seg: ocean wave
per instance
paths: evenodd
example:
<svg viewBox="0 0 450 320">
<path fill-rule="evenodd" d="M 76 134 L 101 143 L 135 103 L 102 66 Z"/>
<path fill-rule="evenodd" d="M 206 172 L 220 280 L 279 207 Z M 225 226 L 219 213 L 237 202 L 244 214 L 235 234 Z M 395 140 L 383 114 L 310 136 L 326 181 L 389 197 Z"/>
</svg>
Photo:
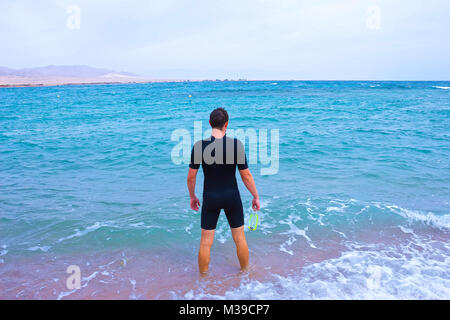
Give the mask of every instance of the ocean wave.
<svg viewBox="0 0 450 320">
<path fill-rule="evenodd" d="M 395 204 L 375 202 L 371 202 L 359 201 L 354 199 L 348 200 L 334 199 L 336 200 L 330 200 L 325 209 L 316 206 L 313 211 L 324 211 L 328 214 L 327 217 L 330 217 L 338 215 L 343 216 L 350 214 L 357 209 L 359 210 L 354 215 L 358 216 L 362 214 L 369 214 L 370 209 L 376 208 L 383 211 L 391 213 L 404 218 L 410 223 L 423 223 L 435 228 L 437 228 L 441 230 L 450 229 L 450 214 L 438 215 L 432 212 L 425 212 L 418 210 L 404 208 Z M 310 214 L 312 213 L 308 210 Z"/>
<path fill-rule="evenodd" d="M 446 86 L 433 86 L 434 88 L 446 90 L 450 90 L 450 87 Z"/>
<path fill-rule="evenodd" d="M 6 255 L 9 251 L 7 249 L 8 246 L 6 245 L 2 245 L 0 248 L 3 250 L 0 250 L 0 257 Z M 4 259 L 0 258 L 0 264 L 3 264 L 5 262 Z"/>
<path fill-rule="evenodd" d="M 33 251 L 37 251 L 48 252 L 48 250 L 52 247 L 50 246 L 33 246 L 35 247 L 31 247 L 26 250 Z"/>
<path fill-rule="evenodd" d="M 0 256 L 2 256 L 6 255 L 9 251 L 6 249 L 7 247 L 8 246 L 4 245 L 0 248 L 4 249 L 0 251 Z"/>
<path fill-rule="evenodd" d="M 427 252 L 423 255 L 413 251 L 404 254 L 392 249 L 381 251 L 354 251 L 344 252 L 339 258 L 326 260 L 306 266 L 299 274 L 286 276 L 274 274 L 266 281 L 244 279 L 239 286 L 226 291 L 223 295 L 211 294 L 206 289 L 191 290 L 179 298 L 188 299 L 450 299 L 450 282 L 448 275 L 449 260 L 445 253 L 441 251 L 441 258 L 431 258 L 436 256 L 437 252 Z"/>
<path fill-rule="evenodd" d="M 434 214 L 430 212 L 426 213 L 419 211 L 407 209 L 394 205 L 385 205 L 390 211 L 403 217 L 411 221 L 417 222 L 421 222 L 431 226 L 436 227 L 440 229 L 450 229 L 450 215 L 448 214 L 439 216 Z"/>
<path fill-rule="evenodd" d="M 58 242 L 62 242 L 76 237 L 81 237 L 102 227 L 104 227 L 108 226 L 107 224 L 96 222 L 95 224 L 87 227 L 82 231 L 78 230 L 74 230 L 77 231 L 73 234 L 59 239 Z"/>
</svg>

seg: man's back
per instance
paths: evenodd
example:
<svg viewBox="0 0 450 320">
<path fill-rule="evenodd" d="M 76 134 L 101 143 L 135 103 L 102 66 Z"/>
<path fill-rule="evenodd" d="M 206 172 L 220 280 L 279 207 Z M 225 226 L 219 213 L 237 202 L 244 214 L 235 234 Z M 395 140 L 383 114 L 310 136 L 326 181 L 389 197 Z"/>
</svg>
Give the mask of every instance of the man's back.
<svg viewBox="0 0 450 320">
<path fill-rule="evenodd" d="M 238 188 L 235 174 L 237 166 L 240 171 L 248 168 L 243 144 L 237 139 L 224 136 L 222 139 L 218 139 L 212 136 L 212 137 L 197 142 L 192 150 L 190 168 L 197 170 L 201 164 L 204 174 L 204 185 L 203 194 L 206 195 L 234 191 L 238 192 Z"/>
</svg>

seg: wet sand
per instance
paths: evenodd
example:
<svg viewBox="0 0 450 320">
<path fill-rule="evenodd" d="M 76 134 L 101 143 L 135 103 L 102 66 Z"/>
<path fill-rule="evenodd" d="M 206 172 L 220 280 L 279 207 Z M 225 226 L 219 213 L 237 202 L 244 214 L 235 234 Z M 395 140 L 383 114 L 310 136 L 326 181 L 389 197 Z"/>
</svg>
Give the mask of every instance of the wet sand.
<svg viewBox="0 0 450 320">
<path fill-rule="evenodd" d="M 4 256 L 4 263 L 0 264 L 0 299 L 173 299 L 215 297 L 223 296 L 228 290 L 238 288 L 243 281 L 252 280 L 263 282 L 271 278 L 275 275 L 286 276 L 299 273 L 304 266 L 339 257 L 341 253 L 349 249 L 337 234 L 325 237 L 314 249 L 308 241 L 297 240 L 288 247 L 295 253 L 291 255 L 278 249 L 286 239 L 279 237 L 272 237 L 267 240 L 250 240 L 250 258 L 251 264 L 248 272 L 240 272 L 234 246 L 230 240 L 224 243 L 215 242 L 212 251 L 209 275 L 201 276 L 197 270 L 197 248 L 193 248 L 190 252 L 185 250 L 141 249 L 127 249 L 73 254 L 69 253 L 33 253 L 26 257 L 17 258 Z M 393 245 L 414 245 L 414 236 L 404 232 L 398 228 L 393 228 L 382 238 L 379 232 L 370 233 L 366 232 L 359 234 L 359 243 L 365 244 L 358 250 L 368 250 L 374 246 Z M 77 290 L 69 290 L 65 284 L 69 275 L 66 271 L 69 265 L 78 265 L 81 271 L 81 288 Z M 437 233 L 435 240 L 448 241 L 447 235 Z"/>
</svg>

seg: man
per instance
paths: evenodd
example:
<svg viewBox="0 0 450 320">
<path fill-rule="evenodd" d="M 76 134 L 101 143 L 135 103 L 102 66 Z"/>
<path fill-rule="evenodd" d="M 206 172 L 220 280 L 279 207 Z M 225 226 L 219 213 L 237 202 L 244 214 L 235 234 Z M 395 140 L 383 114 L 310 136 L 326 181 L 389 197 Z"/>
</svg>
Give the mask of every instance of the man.
<svg viewBox="0 0 450 320">
<path fill-rule="evenodd" d="M 201 213 L 201 237 L 198 261 L 200 273 L 207 273 L 210 259 L 210 250 L 213 243 L 215 230 L 221 209 L 224 209 L 236 247 L 241 270 L 245 270 L 248 265 L 249 253 L 244 231 L 244 220 L 242 203 L 236 179 L 236 167 L 238 167 L 240 175 L 245 185 L 253 196 L 252 207 L 255 211 L 260 210 L 260 201 L 252 175 L 249 170 L 243 145 L 238 139 L 226 137 L 226 131 L 229 119 L 227 111 L 222 108 L 218 108 L 211 112 L 209 122 L 212 128 L 212 134 L 211 138 L 199 141 L 193 146 L 187 181 L 190 197 L 190 206 L 194 211 L 199 211 L 200 203 L 195 194 L 196 175 L 201 164 L 204 174 L 203 203 Z"/>
</svg>

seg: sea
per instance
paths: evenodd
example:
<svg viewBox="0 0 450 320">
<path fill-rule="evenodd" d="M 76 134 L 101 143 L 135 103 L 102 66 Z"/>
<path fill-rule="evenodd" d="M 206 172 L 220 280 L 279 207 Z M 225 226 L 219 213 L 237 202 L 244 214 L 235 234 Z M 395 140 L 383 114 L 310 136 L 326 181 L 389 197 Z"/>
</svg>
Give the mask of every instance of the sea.
<svg viewBox="0 0 450 320">
<path fill-rule="evenodd" d="M 189 81 L 181 82 L 0 88 L 0 299 L 450 299 L 450 82 L 356 81 Z M 186 180 L 188 169 L 186 158 L 195 140 L 209 135 L 209 113 L 219 106 L 229 112 L 229 130 L 244 132 L 244 141 L 252 172 L 262 201 L 256 229 L 252 219 L 251 196 L 236 173 L 244 207 L 246 235 L 250 251 L 250 269 L 240 273 L 235 247 L 225 215 L 220 216 L 211 253 L 210 272 L 205 276 L 199 276 L 197 263 L 200 235 L 200 214 L 190 209 Z M 200 169 L 195 192 L 202 202 L 203 175 Z"/>
</svg>

